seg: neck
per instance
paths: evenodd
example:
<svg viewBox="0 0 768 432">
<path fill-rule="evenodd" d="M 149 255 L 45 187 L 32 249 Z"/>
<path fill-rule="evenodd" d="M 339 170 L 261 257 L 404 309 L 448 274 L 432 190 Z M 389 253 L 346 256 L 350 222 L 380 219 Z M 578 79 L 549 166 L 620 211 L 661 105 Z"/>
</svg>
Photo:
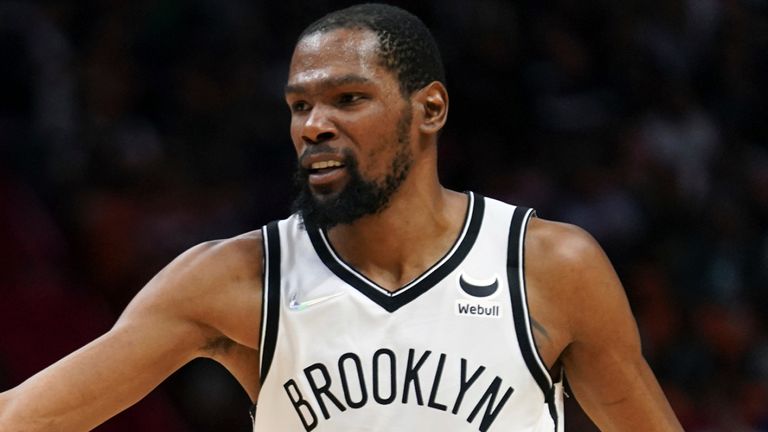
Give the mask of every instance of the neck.
<svg viewBox="0 0 768 432">
<path fill-rule="evenodd" d="M 406 180 L 392 198 L 388 206 L 377 214 L 366 216 L 351 224 L 336 226 L 329 231 L 329 238 L 335 249 L 347 263 L 384 288 L 393 291 L 403 286 L 423 273 L 447 253 L 458 237 L 464 223 L 468 202 L 467 195 L 448 190 L 439 185 L 435 176 L 433 184 L 421 181 L 418 185 Z M 420 176 L 409 176 L 412 180 Z"/>
</svg>

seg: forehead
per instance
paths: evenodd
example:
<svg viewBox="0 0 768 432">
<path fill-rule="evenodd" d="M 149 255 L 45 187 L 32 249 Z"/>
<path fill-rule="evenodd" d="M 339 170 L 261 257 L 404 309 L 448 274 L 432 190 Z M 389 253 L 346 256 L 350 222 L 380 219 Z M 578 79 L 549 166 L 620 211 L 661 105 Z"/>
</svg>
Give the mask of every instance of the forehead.
<svg viewBox="0 0 768 432">
<path fill-rule="evenodd" d="M 293 54 L 289 71 L 287 88 L 302 88 L 330 81 L 342 76 L 355 76 L 368 80 L 381 79 L 392 75 L 379 63 L 378 42 L 376 34 L 370 30 L 362 29 L 335 29 L 325 32 L 318 32 L 307 35 L 298 42 Z"/>
</svg>

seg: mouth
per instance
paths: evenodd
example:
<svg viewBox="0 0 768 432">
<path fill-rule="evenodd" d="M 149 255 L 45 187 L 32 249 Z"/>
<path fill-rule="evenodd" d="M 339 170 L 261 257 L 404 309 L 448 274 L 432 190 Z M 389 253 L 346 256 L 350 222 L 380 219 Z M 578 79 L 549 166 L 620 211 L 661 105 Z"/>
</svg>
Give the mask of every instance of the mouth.
<svg viewBox="0 0 768 432">
<path fill-rule="evenodd" d="M 345 164 L 337 160 L 322 160 L 311 163 L 307 170 L 309 174 L 308 178 L 310 186 L 317 187 L 327 187 L 340 180 L 344 177 L 346 172 L 345 168 Z"/>
<path fill-rule="evenodd" d="M 327 173 L 344 167 L 345 166 L 342 162 L 334 160 L 327 160 L 315 162 L 311 164 L 308 170 L 310 175 Z"/>
</svg>

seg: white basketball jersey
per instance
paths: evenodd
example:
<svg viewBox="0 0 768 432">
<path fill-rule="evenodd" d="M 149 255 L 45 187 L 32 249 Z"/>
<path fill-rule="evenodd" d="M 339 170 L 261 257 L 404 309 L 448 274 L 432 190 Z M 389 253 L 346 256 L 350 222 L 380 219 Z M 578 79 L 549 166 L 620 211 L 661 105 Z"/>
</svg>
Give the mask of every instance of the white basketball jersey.
<svg viewBox="0 0 768 432">
<path fill-rule="evenodd" d="M 461 234 L 447 255 L 420 276 L 395 292 L 388 292 L 344 262 L 332 247 L 324 230 L 303 225 L 298 216 L 269 224 L 264 229 L 265 269 L 263 315 L 261 334 L 261 388 L 254 423 L 254 432 L 467 431 L 563 431 L 562 384 L 553 382 L 534 345 L 527 306 L 522 253 L 527 223 L 534 211 L 469 193 L 469 206 Z"/>
</svg>

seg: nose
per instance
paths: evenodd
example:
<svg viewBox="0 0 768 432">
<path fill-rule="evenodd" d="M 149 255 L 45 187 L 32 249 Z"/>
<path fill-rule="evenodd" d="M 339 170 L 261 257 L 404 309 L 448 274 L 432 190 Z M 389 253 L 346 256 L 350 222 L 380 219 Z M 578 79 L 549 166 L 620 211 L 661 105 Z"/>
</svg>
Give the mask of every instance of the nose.
<svg viewBox="0 0 768 432">
<path fill-rule="evenodd" d="M 309 144 L 317 144 L 337 138 L 338 132 L 336 126 L 331 117 L 328 107 L 321 105 L 315 105 L 310 112 L 303 124 L 301 134 L 302 140 Z"/>
</svg>

